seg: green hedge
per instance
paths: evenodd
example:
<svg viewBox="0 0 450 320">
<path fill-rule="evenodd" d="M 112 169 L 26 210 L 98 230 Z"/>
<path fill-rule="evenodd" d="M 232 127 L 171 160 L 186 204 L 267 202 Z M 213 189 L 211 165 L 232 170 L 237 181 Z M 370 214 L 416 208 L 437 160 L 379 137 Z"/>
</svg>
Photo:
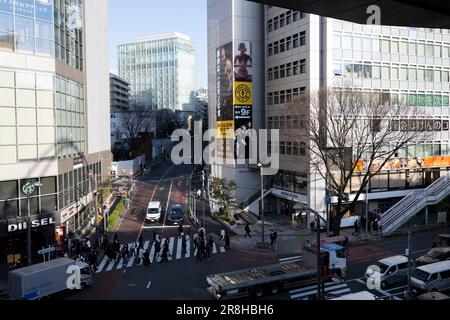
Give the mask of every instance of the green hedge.
<svg viewBox="0 0 450 320">
<path fill-rule="evenodd" d="M 217 219 L 224 221 L 230 224 L 230 225 L 234 225 L 236 222 L 236 220 L 231 216 L 225 213 L 219 214 L 221 213 L 216 213 L 214 214 Z"/>
<path fill-rule="evenodd" d="M 114 231 L 120 218 L 120 214 L 124 205 L 124 200 L 121 200 L 117 205 L 112 213 L 113 214 L 110 214 L 108 221 L 107 231 L 112 232 L 110 231 Z"/>
</svg>

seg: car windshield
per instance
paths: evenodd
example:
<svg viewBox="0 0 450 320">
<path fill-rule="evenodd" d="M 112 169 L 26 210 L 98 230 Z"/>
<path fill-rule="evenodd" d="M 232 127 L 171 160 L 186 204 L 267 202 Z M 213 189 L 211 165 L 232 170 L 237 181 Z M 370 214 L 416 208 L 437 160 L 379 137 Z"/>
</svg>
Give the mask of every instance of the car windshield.
<svg viewBox="0 0 450 320">
<path fill-rule="evenodd" d="M 149 208 L 148 211 L 149 214 L 157 214 L 159 212 L 158 208 Z"/>
<path fill-rule="evenodd" d="M 425 282 L 429 278 L 430 274 L 422 270 L 418 269 L 416 269 L 415 271 L 414 269 L 412 276 L 415 278 Z"/>
<path fill-rule="evenodd" d="M 171 218 L 178 219 L 182 217 L 181 209 L 177 208 L 173 208 L 170 213 Z"/>
<path fill-rule="evenodd" d="M 379 262 L 377 262 L 376 265 L 380 270 L 380 273 L 383 274 L 384 274 L 389 267 L 389 266 L 383 263 Z"/>
<path fill-rule="evenodd" d="M 336 257 L 339 258 L 345 258 L 346 256 L 346 249 L 344 248 L 345 249 L 337 250 L 336 253 Z"/>
<path fill-rule="evenodd" d="M 428 256 L 434 259 L 439 259 L 442 254 L 439 250 L 430 250 L 427 255 Z"/>
<path fill-rule="evenodd" d="M 90 275 L 91 273 L 89 268 L 87 267 L 83 267 L 85 268 L 81 268 L 81 274 L 84 275 Z"/>
</svg>

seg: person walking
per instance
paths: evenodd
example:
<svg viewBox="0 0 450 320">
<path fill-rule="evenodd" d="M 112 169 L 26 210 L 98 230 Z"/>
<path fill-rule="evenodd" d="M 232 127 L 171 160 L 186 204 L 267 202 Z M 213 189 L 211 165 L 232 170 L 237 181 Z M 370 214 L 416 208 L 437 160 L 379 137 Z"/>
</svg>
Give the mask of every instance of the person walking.
<svg viewBox="0 0 450 320">
<path fill-rule="evenodd" d="M 230 248 L 230 238 L 228 234 L 226 234 L 225 237 L 225 244 L 224 248 L 227 250 L 231 249 Z"/>
<path fill-rule="evenodd" d="M 362 214 L 360 218 L 360 221 L 361 227 L 365 234 L 366 230 L 366 219 L 364 214 Z"/>
<path fill-rule="evenodd" d="M 222 229 L 220 234 L 221 234 L 220 240 L 222 240 L 222 242 L 225 238 L 225 231 L 226 230 Z"/>
<path fill-rule="evenodd" d="M 156 240 L 155 245 L 154 259 L 153 259 L 156 263 L 157 261 L 158 258 L 159 260 L 159 255 L 161 250 L 161 246 L 160 241 Z"/>
<path fill-rule="evenodd" d="M 272 248 L 274 244 L 274 232 L 272 229 L 269 235 L 269 237 L 271 242 L 270 244 Z"/>
<path fill-rule="evenodd" d="M 356 219 L 354 223 L 354 230 L 352 234 L 353 235 L 358 236 L 359 234 L 359 219 Z"/>
<path fill-rule="evenodd" d="M 148 267 L 150 264 L 150 262 L 149 253 L 147 249 L 144 254 L 143 263 L 143 265 Z"/>
<path fill-rule="evenodd" d="M 183 227 L 181 222 L 179 226 L 178 225 L 178 229 L 179 237 L 178 235 L 179 239 L 182 235 L 183 233 Z"/>
<path fill-rule="evenodd" d="M 113 242 L 118 241 L 118 235 L 116 231 L 114 234 L 113 241 L 115 241 Z"/>
<path fill-rule="evenodd" d="M 141 247 L 139 247 L 138 252 L 138 265 L 142 265 L 143 263 L 143 257 L 144 251 L 143 253 L 144 249 Z"/>
<path fill-rule="evenodd" d="M 185 255 L 187 251 L 186 252 L 187 244 L 186 237 L 183 236 L 182 241 L 182 255 Z"/>
<path fill-rule="evenodd" d="M 144 246 L 144 239 L 142 233 L 139 235 L 138 242 L 139 240 L 139 245 L 142 249 Z"/>
<path fill-rule="evenodd" d="M 211 236 L 208 240 L 208 241 L 206 245 L 206 257 L 209 261 L 211 258 L 211 256 L 213 248 L 214 242 Z"/>
<path fill-rule="evenodd" d="M 153 242 L 157 241 L 158 239 L 158 234 L 159 234 L 158 230 L 155 229 L 153 232 Z"/>
<path fill-rule="evenodd" d="M 274 251 L 277 251 L 277 235 L 278 237 L 277 231 L 273 231 L 273 245 Z"/>
<path fill-rule="evenodd" d="M 169 247 L 167 241 L 167 239 L 164 244 L 162 249 L 161 260 L 160 262 L 168 262 L 168 255 L 170 254 L 169 251 Z"/>
<path fill-rule="evenodd" d="M 128 263 L 128 253 L 129 255 L 128 245 L 124 245 L 122 249 L 121 256 L 122 254 L 123 264 L 124 265 L 126 266 Z"/>
<path fill-rule="evenodd" d="M 247 236 L 251 238 L 250 231 L 249 223 L 247 223 L 245 227 L 245 233 L 244 238 L 247 238 Z"/>
</svg>

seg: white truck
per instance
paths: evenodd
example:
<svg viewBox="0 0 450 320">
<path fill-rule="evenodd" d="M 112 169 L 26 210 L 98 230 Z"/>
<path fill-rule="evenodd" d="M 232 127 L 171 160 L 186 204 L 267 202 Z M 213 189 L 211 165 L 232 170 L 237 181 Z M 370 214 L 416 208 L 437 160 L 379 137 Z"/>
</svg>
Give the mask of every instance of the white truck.
<svg viewBox="0 0 450 320">
<path fill-rule="evenodd" d="M 18 269 L 9 272 L 10 298 L 17 300 L 33 300 L 40 299 L 65 290 L 81 288 L 92 285 L 94 277 L 91 268 L 86 263 L 66 258 L 60 258 Z"/>
<path fill-rule="evenodd" d="M 206 280 L 208 284 L 207 290 L 217 299 L 232 299 L 246 297 L 262 297 L 265 293 L 276 294 L 281 290 L 289 289 L 309 285 L 317 282 L 317 256 L 315 252 L 309 248 L 304 247 L 301 260 L 280 263 L 266 266 L 207 276 Z M 324 244 L 321 246 L 323 274 L 324 281 L 329 281 L 334 276 L 345 276 L 346 266 L 347 251 L 344 247 L 334 244 Z"/>
</svg>

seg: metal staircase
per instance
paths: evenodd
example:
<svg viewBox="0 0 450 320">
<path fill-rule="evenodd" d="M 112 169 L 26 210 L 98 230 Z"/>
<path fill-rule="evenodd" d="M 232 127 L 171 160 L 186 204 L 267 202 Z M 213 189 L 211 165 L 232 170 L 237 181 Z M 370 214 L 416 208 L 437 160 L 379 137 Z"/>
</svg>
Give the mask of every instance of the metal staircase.
<svg viewBox="0 0 450 320">
<path fill-rule="evenodd" d="M 381 219 L 381 223 L 383 235 L 387 235 L 397 230 L 412 217 L 426 207 L 438 203 L 450 194 L 450 175 L 444 175 L 431 184 L 430 186 L 423 190 L 416 190 L 411 192 L 382 215 Z"/>
</svg>

